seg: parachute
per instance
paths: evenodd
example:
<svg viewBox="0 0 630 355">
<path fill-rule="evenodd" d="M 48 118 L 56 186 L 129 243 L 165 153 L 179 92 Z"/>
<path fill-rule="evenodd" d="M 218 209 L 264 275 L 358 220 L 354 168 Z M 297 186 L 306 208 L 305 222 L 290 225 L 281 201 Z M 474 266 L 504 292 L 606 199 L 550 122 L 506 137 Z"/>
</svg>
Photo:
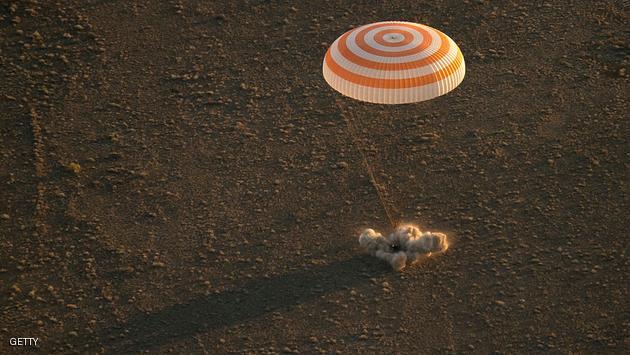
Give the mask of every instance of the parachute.
<svg viewBox="0 0 630 355">
<path fill-rule="evenodd" d="M 445 34 L 431 27 L 416 23 L 396 21 L 387 21 L 365 25 L 351 30 L 343 34 L 329 47 L 323 62 L 323 76 L 327 83 L 334 89 L 344 95 L 362 101 L 384 104 L 403 104 L 428 100 L 445 94 L 456 88 L 463 81 L 465 74 L 465 64 L 463 56 L 457 44 Z"/>
</svg>

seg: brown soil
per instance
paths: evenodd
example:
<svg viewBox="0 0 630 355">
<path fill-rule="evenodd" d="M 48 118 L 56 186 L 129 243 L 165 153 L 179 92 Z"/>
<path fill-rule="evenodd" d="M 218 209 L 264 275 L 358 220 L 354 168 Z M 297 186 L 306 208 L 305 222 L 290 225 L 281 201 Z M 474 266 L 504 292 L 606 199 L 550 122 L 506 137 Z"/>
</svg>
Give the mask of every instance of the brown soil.
<svg viewBox="0 0 630 355">
<path fill-rule="evenodd" d="M 628 18 L 621 1 L 540 2 L 486 1 L 397 2 L 333 1 L 70 0 L 66 1 L 0 1 L 0 354 L 25 352 L 8 344 L 11 337 L 37 337 L 43 353 L 105 352 L 250 353 L 530 353 L 534 352 L 621 353 L 630 351 L 628 232 L 629 189 Z M 462 47 L 468 71 L 459 89 L 429 102 L 398 106 L 371 105 L 342 97 L 327 86 L 320 72 L 326 47 L 345 30 L 365 23 L 398 19 L 428 24 L 448 34 Z M 455 242 L 447 253 L 399 273 L 359 250 L 356 237 L 364 226 L 386 231 L 387 220 L 345 125 L 352 118 L 397 218 L 450 234 Z"/>
</svg>

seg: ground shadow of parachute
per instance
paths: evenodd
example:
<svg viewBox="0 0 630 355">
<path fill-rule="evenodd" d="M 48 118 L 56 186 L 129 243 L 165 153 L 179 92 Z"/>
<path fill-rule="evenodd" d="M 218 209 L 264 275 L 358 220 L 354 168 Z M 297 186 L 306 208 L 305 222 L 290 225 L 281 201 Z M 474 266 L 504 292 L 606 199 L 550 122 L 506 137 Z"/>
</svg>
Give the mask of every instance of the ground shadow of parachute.
<svg viewBox="0 0 630 355">
<path fill-rule="evenodd" d="M 136 352 L 167 344 L 178 338 L 194 335 L 205 330 L 225 327 L 259 317 L 274 311 L 290 309 L 300 304 L 340 289 L 368 282 L 370 278 L 390 272 L 385 264 L 375 263 L 369 256 L 357 256 L 352 258 L 297 272 L 285 274 L 269 279 L 252 280 L 237 288 L 220 293 L 194 299 L 184 303 L 174 305 L 154 313 L 137 315 L 129 321 L 114 327 L 102 330 L 99 334 L 102 343 L 108 353 L 121 352 Z M 125 332 L 124 339 L 119 336 Z"/>
</svg>

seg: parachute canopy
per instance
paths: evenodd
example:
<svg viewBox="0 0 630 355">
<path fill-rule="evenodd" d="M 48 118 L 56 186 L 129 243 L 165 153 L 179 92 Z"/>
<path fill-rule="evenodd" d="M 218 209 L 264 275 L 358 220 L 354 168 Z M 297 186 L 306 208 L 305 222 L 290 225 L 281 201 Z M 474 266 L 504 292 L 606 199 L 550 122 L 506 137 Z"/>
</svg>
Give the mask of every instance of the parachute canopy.
<svg viewBox="0 0 630 355">
<path fill-rule="evenodd" d="M 463 80 L 465 73 L 465 65 L 463 55 L 454 41 L 442 32 L 428 26 L 410 22 L 388 21 L 365 25 L 346 32 L 331 45 L 325 56 L 323 64 L 323 76 L 329 85 L 342 94 L 352 98 L 373 103 L 392 104 L 409 103 L 428 100 L 447 93 L 457 87 Z"/>
</svg>

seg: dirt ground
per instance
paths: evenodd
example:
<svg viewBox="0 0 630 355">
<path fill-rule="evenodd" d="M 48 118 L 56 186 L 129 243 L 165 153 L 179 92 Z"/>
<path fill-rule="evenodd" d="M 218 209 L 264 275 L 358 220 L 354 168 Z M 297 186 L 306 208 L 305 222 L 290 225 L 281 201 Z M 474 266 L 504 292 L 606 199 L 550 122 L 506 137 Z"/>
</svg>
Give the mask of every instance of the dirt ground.
<svg viewBox="0 0 630 355">
<path fill-rule="evenodd" d="M 10 337 L 38 337 L 42 353 L 350 353 L 414 354 L 459 353 L 543 353 L 618 354 L 630 352 L 628 232 L 630 145 L 628 66 L 628 14 L 622 1 L 375 1 L 3 0 L 0 9 L 0 354 L 25 353 L 37 349 L 10 347 Z M 449 94 L 427 102 L 397 106 L 373 105 L 344 98 L 327 86 L 320 71 L 327 46 L 349 28 L 383 20 L 406 20 L 436 27 L 458 42 L 468 69 L 463 84 Z M 365 226 L 387 232 L 388 222 L 345 123 L 354 119 L 366 151 L 398 219 L 448 233 L 454 242 L 447 253 L 399 273 L 360 251 L 356 237 Z"/>
</svg>

